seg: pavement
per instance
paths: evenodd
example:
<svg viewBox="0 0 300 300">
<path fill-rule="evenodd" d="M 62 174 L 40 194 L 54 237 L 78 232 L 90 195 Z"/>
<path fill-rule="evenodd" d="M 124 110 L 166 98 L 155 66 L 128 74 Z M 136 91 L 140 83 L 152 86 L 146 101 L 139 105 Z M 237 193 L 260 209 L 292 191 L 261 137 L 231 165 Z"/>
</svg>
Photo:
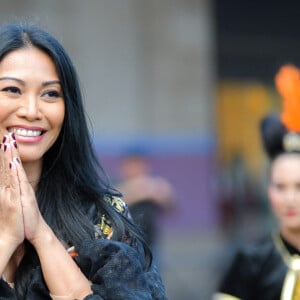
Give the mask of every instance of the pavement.
<svg viewBox="0 0 300 300">
<path fill-rule="evenodd" d="M 162 232 L 159 245 L 159 264 L 163 281 L 165 285 L 168 298 L 168 300 L 211 300 L 213 294 L 217 289 L 219 282 L 225 271 L 232 254 L 238 245 L 245 242 L 250 242 L 265 231 L 269 231 L 274 225 L 268 215 L 262 215 L 256 210 L 252 211 L 246 210 L 243 214 L 233 222 L 229 229 L 224 228 L 220 228 L 209 230 L 201 230 L 190 232 Z"/>
<path fill-rule="evenodd" d="M 211 299 L 213 293 L 217 287 L 223 267 L 224 262 L 221 255 L 227 250 L 226 236 L 219 232 L 214 231 L 204 232 L 194 232 L 193 234 L 185 235 L 173 233 L 164 234 L 161 238 L 159 250 L 160 264 L 161 275 L 166 288 L 167 294 L 169 300 L 207 300 Z"/>
</svg>

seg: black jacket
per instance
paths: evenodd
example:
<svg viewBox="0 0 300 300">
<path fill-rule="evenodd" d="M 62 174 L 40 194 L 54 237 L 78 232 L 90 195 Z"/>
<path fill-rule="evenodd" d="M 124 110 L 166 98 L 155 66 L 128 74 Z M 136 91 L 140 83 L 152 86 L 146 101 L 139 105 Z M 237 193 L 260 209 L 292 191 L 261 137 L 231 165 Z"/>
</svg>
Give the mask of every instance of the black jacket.
<svg viewBox="0 0 300 300">
<path fill-rule="evenodd" d="M 147 268 L 144 255 L 144 251 L 139 243 L 128 243 L 109 239 L 107 236 L 110 232 L 110 223 L 106 218 L 95 226 L 96 234 L 94 239 L 84 240 L 80 246 L 76 249 L 76 255 L 75 260 L 81 270 L 90 281 L 93 294 L 86 297 L 84 300 L 167 300 L 164 287 L 161 280 L 158 270 L 154 264 Z M 48 289 L 42 275 L 41 266 L 36 266 L 26 294 L 22 300 L 51 300 Z M 6 300 L 13 299 L 17 300 L 14 289 L 2 279 L 0 279 L 0 300 L 4 299 Z M 124 214 L 128 214 L 127 207 L 120 199 L 113 199 L 112 205 L 119 211 Z"/>
</svg>

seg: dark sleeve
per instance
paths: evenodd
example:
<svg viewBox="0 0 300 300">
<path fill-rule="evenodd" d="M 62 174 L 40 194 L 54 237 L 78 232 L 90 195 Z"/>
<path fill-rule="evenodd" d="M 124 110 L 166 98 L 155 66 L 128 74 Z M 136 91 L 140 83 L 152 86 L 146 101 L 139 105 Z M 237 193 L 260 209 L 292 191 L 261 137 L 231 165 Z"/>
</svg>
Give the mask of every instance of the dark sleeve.
<svg viewBox="0 0 300 300">
<path fill-rule="evenodd" d="M 15 295 L 14 290 L 9 286 L 7 282 L 6 282 L 2 279 L 0 279 L 0 299 L 8 299 L 15 300 L 17 299 Z"/>
<path fill-rule="evenodd" d="M 83 299 L 85 300 L 104 300 L 101 296 L 93 294 L 94 295 L 88 295 L 88 296 Z"/>
<path fill-rule="evenodd" d="M 116 241 L 103 239 L 96 239 L 92 240 L 84 241 L 82 245 L 78 250 L 79 255 L 77 259 L 78 264 L 82 271 L 92 283 L 93 295 L 88 296 L 85 300 L 98 300 L 102 299 L 113 300 L 166 300 L 165 291 L 158 272 L 154 265 L 147 270 L 145 264 L 145 260 L 142 252 L 138 248 L 134 248 L 124 243 Z"/>
<path fill-rule="evenodd" d="M 246 249 L 241 249 L 236 252 L 233 258 L 231 263 L 221 282 L 219 290 L 220 293 L 227 294 L 238 298 L 245 299 L 252 299 L 252 295 L 256 295 L 256 286 L 255 284 L 258 278 L 260 266 L 259 258 L 255 256 L 253 252 Z"/>
</svg>

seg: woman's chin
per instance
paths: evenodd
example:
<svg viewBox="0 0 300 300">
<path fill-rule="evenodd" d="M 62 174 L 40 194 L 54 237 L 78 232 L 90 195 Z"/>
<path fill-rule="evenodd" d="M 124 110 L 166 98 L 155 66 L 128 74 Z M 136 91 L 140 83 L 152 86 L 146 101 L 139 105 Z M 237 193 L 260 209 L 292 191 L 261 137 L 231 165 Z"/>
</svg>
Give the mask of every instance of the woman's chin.
<svg viewBox="0 0 300 300">
<path fill-rule="evenodd" d="M 28 163 L 32 163 L 42 161 L 42 160 L 41 156 L 37 155 L 35 155 L 32 153 L 26 153 L 20 152 L 20 157 L 22 164 Z"/>
</svg>

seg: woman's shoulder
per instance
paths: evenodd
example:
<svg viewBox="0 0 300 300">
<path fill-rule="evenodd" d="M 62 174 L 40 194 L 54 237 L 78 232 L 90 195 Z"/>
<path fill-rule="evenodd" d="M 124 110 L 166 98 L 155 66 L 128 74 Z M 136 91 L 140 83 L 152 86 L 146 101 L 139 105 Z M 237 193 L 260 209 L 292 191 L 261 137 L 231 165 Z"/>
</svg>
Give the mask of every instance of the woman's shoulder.
<svg viewBox="0 0 300 300">
<path fill-rule="evenodd" d="M 108 214 L 104 212 L 98 211 L 97 215 L 96 222 L 94 222 L 95 236 L 95 238 L 101 238 L 110 239 L 112 236 L 114 230 L 113 229 L 113 223 L 111 219 L 108 215 Z M 130 217 L 128 206 L 122 199 L 122 198 L 117 196 L 105 195 L 103 198 L 104 202 L 113 208 L 113 210 L 127 218 L 131 218 Z"/>
<path fill-rule="evenodd" d="M 237 248 L 235 252 L 235 256 L 237 260 L 244 260 L 244 262 L 249 262 L 247 263 L 253 264 L 253 261 L 261 263 L 263 261 L 269 258 L 276 252 L 276 248 L 274 244 L 274 242 L 271 235 L 266 235 L 259 237 L 256 239 L 243 244 L 238 247 Z"/>
<path fill-rule="evenodd" d="M 227 265 L 226 269 L 231 273 L 238 274 L 247 274 L 247 276 L 254 276 L 260 272 L 262 266 L 271 258 L 276 254 L 276 249 L 273 241 L 271 236 L 267 235 L 250 241 L 240 243 L 232 249 L 230 255 L 228 255 Z"/>
<path fill-rule="evenodd" d="M 266 281 L 270 280 L 271 274 L 278 273 L 279 270 L 281 275 L 282 260 L 281 261 L 271 236 L 267 235 L 254 240 L 249 241 L 238 246 L 232 253 L 231 259 L 228 260 L 228 265 L 225 272 L 222 277 L 219 288 L 219 292 L 230 295 L 234 295 L 240 299 L 253 299 L 252 295 L 260 295 L 266 284 Z M 278 279 L 276 279 L 272 284 L 277 287 L 278 283 Z"/>
<path fill-rule="evenodd" d="M 144 252 L 139 243 L 127 231 L 119 238 L 115 238 L 114 233 L 116 225 L 107 213 L 99 211 L 100 217 L 95 226 L 95 238 L 83 240 L 76 250 L 76 254 L 75 259 L 80 268 L 87 277 L 92 279 L 92 289 L 95 295 L 100 295 L 106 299 L 111 299 L 118 294 L 118 299 L 157 299 L 166 300 L 164 288 L 159 274 L 154 265 L 148 269 Z M 130 218 L 127 204 L 120 197 L 114 196 L 105 196 L 103 199 L 105 203 L 112 207 L 113 211 Z"/>
</svg>

